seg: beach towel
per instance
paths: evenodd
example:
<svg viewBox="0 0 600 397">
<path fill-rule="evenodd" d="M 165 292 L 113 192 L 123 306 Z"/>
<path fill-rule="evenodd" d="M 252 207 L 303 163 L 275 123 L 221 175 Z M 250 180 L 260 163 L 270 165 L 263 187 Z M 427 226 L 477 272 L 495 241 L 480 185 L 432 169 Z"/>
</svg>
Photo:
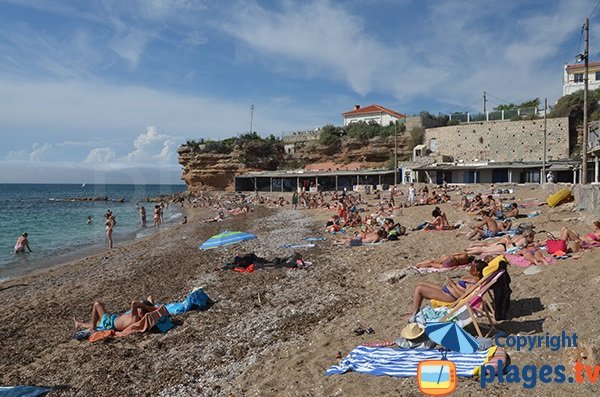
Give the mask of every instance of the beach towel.
<svg viewBox="0 0 600 397">
<path fill-rule="evenodd" d="M 304 240 L 309 241 L 324 241 L 328 239 L 325 237 L 308 237 Z"/>
<path fill-rule="evenodd" d="M 583 241 L 581 243 L 581 248 L 584 249 L 589 249 L 597 247 L 600 247 L 600 242 L 598 241 L 591 242 Z"/>
<path fill-rule="evenodd" d="M 457 269 L 468 268 L 472 265 L 471 264 L 467 264 L 465 265 L 460 265 L 447 268 L 443 268 L 427 267 L 419 268 L 412 266 L 409 268 L 415 269 L 416 272 L 422 274 L 431 273 L 444 272 Z"/>
<path fill-rule="evenodd" d="M 282 244 L 284 245 L 280 245 L 279 248 L 291 249 L 300 248 L 311 248 L 316 246 L 316 244 Z"/>
<path fill-rule="evenodd" d="M 411 377 L 416 376 L 419 362 L 426 360 L 438 360 L 442 359 L 442 353 L 437 350 L 402 349 L 387 347 L 379 348 L 359 346 L 352 350 L 338 365 L 334 365 L 328 368 L 324 375 L 342 374 L 349 371 L 378 376 Z M 455 363 L 457 376 L 470 377 L 478 374 L 480 367 L 485 364 L 495 354 L 496 346 L 489 349 L 468 354 L 447 351 L 447 359 Z"/>
<path fill-rule="evenodd" d="M 53 390 L 49 388 L 30 386 L 12 386 L 8 387 L 0 387 L 0 397 L 38 397 Z"/>
<path fill-rule="evenodd" d="M 526 259 L 522 256 L 521 255 L 505 253 L 504 255 L 510 264 L 515 266 L 522 267 L 526 267 L 534 265 L 535 264 L 531 262 Z M 547 258 L 547 262 L 548 261 L 550 265 L 556 264 L 556 259 L 554 258 Z"/>
</svg>

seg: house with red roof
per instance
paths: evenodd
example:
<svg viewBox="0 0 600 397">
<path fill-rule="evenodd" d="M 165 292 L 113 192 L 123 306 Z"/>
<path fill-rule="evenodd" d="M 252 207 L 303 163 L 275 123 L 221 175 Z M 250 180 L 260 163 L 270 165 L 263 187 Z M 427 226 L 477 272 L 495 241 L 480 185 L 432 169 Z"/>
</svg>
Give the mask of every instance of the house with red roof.
<svg viewBox="0 0 600 397">
<path fill-rule="evenodd" d="M 380 105 L 375 104 L 363 107 L 359 105 L 355 105 L 353 110 L 343 113 L 342 114 L 344 121 L 344 126 L 360 121 L 368 123 L 373 121 L 383 126 L 386 126 L 400 120 L 404 120 L 407 116 L 398 112 L 386 108 Z"/>
</svg>

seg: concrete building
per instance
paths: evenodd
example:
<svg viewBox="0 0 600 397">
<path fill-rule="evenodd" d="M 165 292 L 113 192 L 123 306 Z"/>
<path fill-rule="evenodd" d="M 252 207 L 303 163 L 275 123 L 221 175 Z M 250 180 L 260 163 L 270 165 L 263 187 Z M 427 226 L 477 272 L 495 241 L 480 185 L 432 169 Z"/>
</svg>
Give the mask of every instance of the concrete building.
<svg viewBox="0 0 600 397">
<path fill-rule="evenodd" d="M 571 94 L 579 90 L 583 90 L 584 86 L 584 63 L 579 64 L 565 64 L 564 68 L 563 83 L 563 96 Z M 593 90 L 600 87 L 600 62 L 590 62 L 588 70 L 588 82 L 589 90 Z"/>
<path fill-rule="evenodd" d="M 324 191 L 337 191 L 345 188 L 349 191 L 371 191 L 377 189 L 383 190 L 394 184 L 394 170 L 378 170 L 324 171 L 268 171 L 249 173 L 235 177 L 235 191 L 289 192 L 296 190 L 317 191 L 317 187 Z"/>
<path fill-rule="evenodd" d="M 373 121 L 383 126 L 386 126 L 395 122 L 406 119 L 407 116 L 379 105 L 375 104 L 362 108 L 356 104 L 353 110 L 343 113 L 342 114 L 344 122 L 344 126 L 357 122 L 363 122 L 368 123 Z"/>
<path fill-rule="evenodd" d="M 419 160 L 422 164 L 411 167 L 412 179 L 421 182 L 441 184 L 445 180 L 449 183 L 540 183 L 546 179 L 542 173 L 544 156 L 546 160 L 546 169 L 553 172 L 555 181 L 573 183 L 579 180 L 579 162 L 569 159 L 570 144 L 569 139 L 569 118 L 555 118 L 547 120 L 545 131 L 543 120 L 501 121 L 482 122 L 427 129 L 424 144 L 416 146 L 412 161 Z M 547 141 L 545 157 L 543 140 Z M 423 164 L 428 157 L 428 162 Z"/>
</svg>

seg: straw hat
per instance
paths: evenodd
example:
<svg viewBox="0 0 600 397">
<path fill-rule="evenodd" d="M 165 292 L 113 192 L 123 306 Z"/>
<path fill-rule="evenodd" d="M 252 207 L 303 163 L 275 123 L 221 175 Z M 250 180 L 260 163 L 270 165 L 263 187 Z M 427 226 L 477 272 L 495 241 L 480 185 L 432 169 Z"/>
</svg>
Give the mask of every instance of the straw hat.
<svg viewBox="0 0 600 397">
<path fill-rule="evenodd" d="M 401 334 L 401 335 L 404 339 L 411 340 L 419 338 L 424 332 L 424 329 L 420 324 L 416 323 L 410 323 L 402 329 Z"/>
</svg>

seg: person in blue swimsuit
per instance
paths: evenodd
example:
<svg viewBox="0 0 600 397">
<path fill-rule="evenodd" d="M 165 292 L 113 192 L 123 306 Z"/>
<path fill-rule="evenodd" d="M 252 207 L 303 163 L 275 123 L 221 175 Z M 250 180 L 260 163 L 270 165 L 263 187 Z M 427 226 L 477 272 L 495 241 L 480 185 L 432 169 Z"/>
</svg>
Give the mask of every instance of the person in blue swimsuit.
<svg viewBox="0 0 600 397">
<path fill-rule="evenodd" d="M 444 302 L 450 303 L 455 301 L 472 285 L 477 283 L 483 276 L 482 271 L 487 265 L 486 261 L 479 260 L 475 260 L 474 264 L 470 268 L 470 276 L 462 277 L 456 281 L 447 276 L 447 284 L 441 287 L 435 284 L 426 282 L 419 282 L 416 286 L 413 293 L 413 305 L 408 315 L 410 317 L 416 314 L 419 310 L 424 299 L 435 299 Z"/>
<path fill-rule="evenodd" d="M 92 309 L 91 320 L 89 323 L 80 322 L 74 319 L 75 327 L 79 329 L 87 329 L 91 331 L 102 330 L 110 330 L 121 331 L 142 319 L 145 314 L 157 310 L 150 295 L 147 300 L 141 301 L 131 301 L 130 311 L 120 314 L 111 314 L 106 311 L 105 305 L 101 302 L 95 302 Z"/>
</svg>

